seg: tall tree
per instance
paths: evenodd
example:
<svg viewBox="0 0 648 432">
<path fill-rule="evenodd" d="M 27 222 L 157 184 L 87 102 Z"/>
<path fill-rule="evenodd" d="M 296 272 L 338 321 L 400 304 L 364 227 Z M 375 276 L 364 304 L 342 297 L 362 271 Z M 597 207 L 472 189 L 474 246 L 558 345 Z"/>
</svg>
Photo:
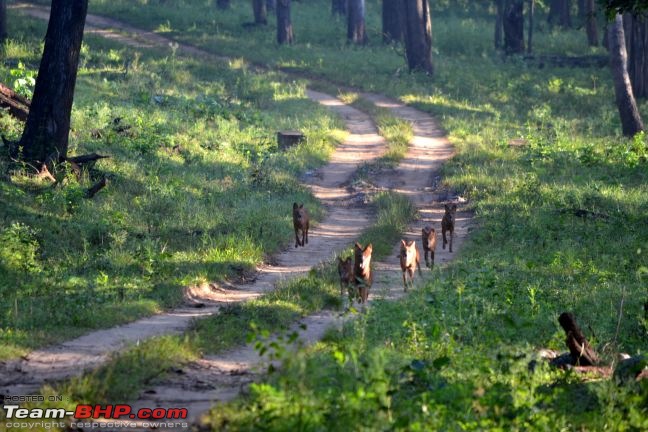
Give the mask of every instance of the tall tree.
<svg viewBox="0 0 648 432">
<path fill-rule="evenodd" d="M 494 45 L 496 49 L 502 48 L 502 37 L 504 17 L 504 11 L 505 7 L 504 0 L 495 0 L 496 8 L 496 17 L 494 35 Z"/>
<path fill-rule="evenodd" d="M 633 92 L 627 67 L 627 56 L 623 22 L 623 18 L 621 14 L 617 14 L 614 20 L 608 27 L 608 38 L 609 42 L 610 62 L 614 84 L 617 107 L 619 111 L 622 127 L 622 131 L 625 136 L 633 136 L 645 129 L 637 107 Z"/>
<path fill-rule="evenodd" d="M 348 0 L 348 14 L 347 39 L 349 43 L 360 44 L 365 44 L 367 41 L 367 37 L 365 25 L 365 0 Z"/>
<path fill-rule="evenodd" d="M 534 24 L 535 6 L 535 0 L 529 0 L 528 17 L 528 26 L 527 49 L 527 53 L 530 54 L 532 53 L 533 39 L 533 28 Z"/>
<path fill-rule="evenodd" d="M 550 4 L 550 8 L 547 20 L 550 24 L 557 25 L 563 27 L 571 27 L 571 0 L 551 0 Z"/>
<path fill-rule="evenodd" d="M 589 46 L 598 46 L 598 38 L 599 40 L 598 32 L 596 14 L 596 8 L 597 8 L 595 0 L 585 0 L 585 24 L 586 30 Z"/>
<path fill-rule="evenodd" d="M 405 23 L 404 30 L 404 35 L 406 54 L 408 65 L 410 71 L 419 70 L 424 71 L 429 75 L 433 74 L 434 70 L 431 55 L 432 38 L 431 33 L 431 20 L 428 0 L 402 0 L 402 4 L 403 18 Z"/>
<path fill-rule="evenodd" d="M 398 42 L 403 40 L 403 29 L 404 25 L 402 21 L 401 4 L 401 0 L 382 0 L 382 24 L 383 42 L 388 43 L 395 41 Z"/>
<path fill-rule="evenodd" d="M 348 4 L 348 0 L 332 0 L 331 6 L 331 10 L 333 15 L 345 16 L 347 14 Z"/>
<path fill-rule="evenodd" d="M 630 13 L 623 14 L 625 39 L 628 58 L 628 71 L 635 98 L 644 98 L 648 97 L 648 18 L 644 16 L 635 16 Z"/>
<path fill-rule="evenodd" d="M 524 27 L 523 4 L 523 0 L 507 0 L 505 9 L 503 25 L 504 33 L 504 50 L 506 54 L 518 54 L 524 52 Z"/>
<path fill-rule="evenodd" d="M 292 44 L 294 36 L 293 35 L 293 31 L 290 14 L 291 10 L 291 0 L 277 0 L 276 10 L 277 22 L 277 42 L 280 44 Z"/>
<path fill-rule="evenodd" d="M 46 34 L 43 54 L 40 65 L 28 118 L 19 145 L 23 150 L 22 158 L 38 165 L 67 156 L 71 112 L 84 27 L 87 13 L 88 0 L 52 0 L 49 21 Z"/>
<path fill-rule="evenodd" d="M 267 25 L 267 7 L 266 0 L 252 0 L 252 5 L 254 17 L 254 22 L 258 25 Z"/>
<path fill-rule="evenodd" d="M 0 43 L 3 43 L 4 41 L 7 37 L 8 33 L 6 24 L 6 0 L 0 0 Z"/>
</svg>

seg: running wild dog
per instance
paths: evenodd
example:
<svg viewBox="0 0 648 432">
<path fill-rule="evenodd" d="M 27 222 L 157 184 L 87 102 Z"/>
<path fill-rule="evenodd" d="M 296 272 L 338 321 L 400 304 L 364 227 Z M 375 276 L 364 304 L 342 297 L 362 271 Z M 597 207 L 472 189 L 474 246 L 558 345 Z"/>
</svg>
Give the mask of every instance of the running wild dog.
<svg viewBox="0 0 648 432">
<path fill-rule="evenodd" d="M 425 262 L 427 267 L 433 268 L 434 264 L 434 260 L 436 245 L 436 234 L 435 229 L 429 226 L 425 226 L 422 230 L 422 242 L 424 253 Z M 428 261 L 428 252 L 430 255 L 430 261 Z"/>
<path fill-rule="evenodd" d="M 406 272 L 409 276 L 410 283 L 413 288 L 413 276 L 415 267 L 417 268 L 420 276 L 422 276 L 420 265 L 420 255 L 414 240 L 410 241 L 401 240 L 400 259 L 400 264 L 402 271 L 404 287 L 404 290 L 407 291 L 407 287 Z"/>
<path fill-rule="evenodd" d="M 443 249 L 445 249 L 447 243 L 446 232 L 450 231 L 449 252 L 452 253 L 453 235 L 455 226 L 455 222 L 457 206 L 456 204 L 449 205 L 445 203 L 445 213 L 441 222 L 442 228 L 443 245 Z"/>
<path fill-rule="evenodd" d="M 303 204 L 299 205 L 299 207 L 297 203 L 293 203 L 293 222 L 295 233 L 295 238 L 296 240 L 295 247 L 301 246 L 304 247 L 308 242 L 309 218 L 308 213 Z M 302 237 L 300 242 L 299 233 L 301 229 Z"/>
<path fill-rule="evenodd" d="M 344 296 L 344 288 L 346 287 L 349 292 L 350 288 L 354 280 L 354 269 L 353 264 L 352 257 L 348 257 L 345 261 L 338 257 L 338 272 L 340 280 L 340 288 L 341 296 Z"/>
<path fill-rule="evenodd" d="M 359 243 L 355 243 L 354 250 L 354 255 L 355 259 L 354 266 L 354 282 L 357 287 L 357 292 L 360 303 L 366 303 L 368 298 L 369 290 L 372 284 L 372 275 L 370 266 L 371 262 L 372 244 L 368 244 L 364 249 Z"/>
</svg>

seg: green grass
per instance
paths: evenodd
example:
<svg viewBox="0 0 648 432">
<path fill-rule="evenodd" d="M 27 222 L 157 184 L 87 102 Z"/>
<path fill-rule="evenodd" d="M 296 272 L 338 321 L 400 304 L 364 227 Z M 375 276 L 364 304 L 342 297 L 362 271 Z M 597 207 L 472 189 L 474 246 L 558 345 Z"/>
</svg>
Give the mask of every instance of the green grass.
<svg viewBox="0 0 648 432">
<path fill-rule="evenodd" d="M 216 354 L 244 343 L 248 340 L 287 330 L 299 318 L 326 309 L 337 309 L 344 303 L 340 297 L 336 261 L 311 270 L 308 275 L 288 281 L 260 298 L 242 303 L 226 306 L 216 315 L 196 321 L 195 325 L 185 335 L 156 337 L 113 355 L 109 362 L 96 370 L 54 386 L 47 385 L 40 390 L 43 395 L 59 394 L 67 396 L 66 407 L 72 409 L 77 403 L 117 403 L 133 400 L 145 386 L 162 378 L 170 371 L 205 354 Z M 392 251 L 392 247 L 415 214 L 415 210 L 405 197 L 393 193 L 381 193 L 375 196 L 373 203 L 377 216 L 375 223 L 358 237 L 363 244 L 373 241 L 375 260 L 382 259 Z M 340 255 L 349 255 L 350 248 Z"/>
<path fill-rule="evenodd" d="M 648 148 L 643 135 L 632 141 L 622 138 L 608 69 L 534 68 L 518 58 L 503 59 L 491 48 L 492 16 L 468 17 L 460 11 L 433 16 L 435 77 L 405 73 L 401 48 L 380 45 L 378 3 L 367 2 L 370 45 L 364 49 L 345 45 L 343 22 L 321 17 L 330 5 L 323 1 L 294 3 L 293 15 L 297 44 L 280 48 L 273 44 L 273 26 L 246 31 L 239 24 L 250 19 L 249 3 L 234 3 L 232 11 L 219 12 L 206 1 L 187 1 L 171 4 L 94 1 L 91 12 L 102 12 L 153 30 L 164 24 L 167 34 L 209 50 L 324 78 L 329 82 L 387 94 L 437 116 L 457 149 L 457 156 L 444 167 L 444 184 L 469 199 L 477 225 L 457 260 L 424 287 L 399 302 L 375 304 L 363 318 L 287 363 L 282 372 L 253 387 L 250 397 L 212 410 L 211 421 L 214 430 L 288 430 L 404 429 L 413 430 L 647 430 L 648 383 L 628 387 L 605 381 L 585 382 L 572 374 L 548 370 L 544 365 L 529 373 L 527 365 L 537 347 L 564 349 L 564 334 L 556 322 L 560 311 L 572 310 L 587 334 L 608 362 L 621 350 L 634 354 L 648 351 L 648 325 L 641 307 L 648 298 L 645 270 L 648 266 Z M 536 53 L 578 55 L 603 53 L 600 48 L 589 49 L 583 32 L 536 31 Z M 564 211 L 578 208 L 607 215 L 607 219 L 583 219 Z M 509 140 L 522 137 L 530 144 L 520 149 L 509 148 Z M 640 101 L 640 110 L 648 116 L 646 101 Z M 623 306 L 618 335 L 616 331 L 622 299 Z"/>
<path fill-rule="evenodd" d="M 336 142 L 344 136 L 338 120 L 304 96 L 304 81 L 286 80 L 278 73 L 255 73 L 236 63 L 226 64 L 138 51 L 89 35 L 84 42 L 72 120 L 70 154 L 97 152 L 111 157 L 98 163 L 94 175 L 107 175 L 110 184 L 92 200 L 83 199 L 83 192 L 94 180 L 63 173 L 57 187 L 33 179 L 19 166 L 12 166 L 3 156 L 0 160 L 0 227 L 0 359 L 14 357 L 36 347 L 69 338 L 96 328 L 113 326 L 172 306 L 181 301 L 183 285 L 237 278 L 288 242 L 292 231 L 290 207 L 293 201 L 305 202 L 316 221 L 321 215 L 320 205 L 298 181 L 300 174 L 324 163 Z M 46 24 L 11 13 L 11 35 L 0 66 L 0 81 L 12 84 L 19 60 L 27 70 L 35 70 Z M 307 142 L 286 152 L 278 151 L 274 133 L 281 129 L 300 129 L 307 135 Z M 13 140 L 20 136 L 22 125 L 4 114 L 0 119 L 1 132 Z M 120 132 L 113 122 L 117 117 L 128 129 Z"/>
</svg>

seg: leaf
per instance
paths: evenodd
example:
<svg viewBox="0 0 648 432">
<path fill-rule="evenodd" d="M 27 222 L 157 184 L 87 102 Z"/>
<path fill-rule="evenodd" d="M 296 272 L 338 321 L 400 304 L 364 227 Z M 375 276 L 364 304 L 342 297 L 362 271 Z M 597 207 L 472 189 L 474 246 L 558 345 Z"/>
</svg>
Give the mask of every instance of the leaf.
<svg viewBox="0 0 648 432">
<path fill-rule="evenodd" d="M 438 358 L 433 361 L 433 365 L 436 369 L 440 369 L 450 364 L 450 358 L 446 356 L 443 356 Z"/>
</svg>

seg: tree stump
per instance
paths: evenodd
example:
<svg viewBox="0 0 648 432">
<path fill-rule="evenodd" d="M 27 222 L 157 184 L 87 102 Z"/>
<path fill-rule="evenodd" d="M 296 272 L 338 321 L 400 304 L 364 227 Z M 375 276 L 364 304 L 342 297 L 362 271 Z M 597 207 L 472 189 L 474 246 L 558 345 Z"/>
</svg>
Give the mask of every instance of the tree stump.
<svg viewBox="0 0 648 432">
<path fill-rule="evenodd" d="M 596 366 L 599 362 L 599 358 L 596 352 L 590 345 L 586 338 L 577 324 L 573 314 L 565 312 L 559 316 L 559 322 L 566 334 L 566 344 L 569 349 L 573 362 L 574 366 Z"/>
<path fill-rule="evenodd" d="M 278 146 L 280 150 L 284 150 L 292 146 L 299 144 L 305 140 L 305 136 L 302 132 L 298 131 L 279 131 L 277 134 L 277 138 Z"/>
</svg>

